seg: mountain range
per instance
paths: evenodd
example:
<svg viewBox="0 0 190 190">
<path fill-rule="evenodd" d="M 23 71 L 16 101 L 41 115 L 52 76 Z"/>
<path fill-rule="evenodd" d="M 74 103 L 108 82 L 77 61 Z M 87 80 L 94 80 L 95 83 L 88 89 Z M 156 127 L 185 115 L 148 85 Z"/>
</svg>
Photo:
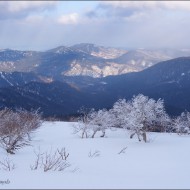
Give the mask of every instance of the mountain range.
<svg viewBox="0 0 190 190">
<path fill-rule="evenodd" d="M 62 46 L 49 50 L 43 52 L 31 51 L 24 51 L 12 50 L 8 49 L 0 50 L 0 71 L 9 72 L 33 72 L 39 75 L 39 74 L 55 78 L 55 79 L 60 78 L 67 76 L 89 76 L 95 78 L 99 78 L 108 76 L 112 75 L 116 75 L 125 74 L 131 72 L 136 72 L 141 71 L 159 62 L 179 57 L 186 56 L 190 55 L 190 49 L 182 50 L 184 49 L 176 50 L 172 49 L 156 50 L 146 50 L 144 49 L 128 50 L 113 48 L 108 48 L 91 44 L 87 44 L 83 43 L 68 47 Z"/>
<path fill-rule="evenodd" d="M 63 117 L 76 114 L 79 109 L 83 106 L 89 108 L 93 107 L 96 109 L 109 108 L 120 98 L 130 99 L 134 95 L 141 93 L 155 99 L 163 98 L 168 112 L 170 115 L 177 115 L 185 110 L 190 111 L 190 56 L 190 50 L 173 50 L 169 49 L 155 50 L 146 50 L 142 49 L 132 50 L 128 50 L 113 48 L 107 48 L 90 44 L 79 44 L 69 47 L 62 46 L 44 52 L 9 50 L 11 49 L 0 50 L 0 108 L 9 107 L 14 109 L 22 107 L 29 110 L 40 108 L 43 113 L 46 117 L 50 116 Z"/>
</svg>

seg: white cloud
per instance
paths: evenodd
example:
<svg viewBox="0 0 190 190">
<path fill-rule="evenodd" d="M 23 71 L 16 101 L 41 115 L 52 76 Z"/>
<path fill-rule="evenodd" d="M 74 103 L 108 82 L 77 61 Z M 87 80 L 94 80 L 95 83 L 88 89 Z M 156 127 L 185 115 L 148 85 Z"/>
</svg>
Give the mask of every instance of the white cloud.
<svg viewBox="0 0 190 190">
<path fill-rule="evenodd" d="M 80 9 L 81 5 L 73 4 L 69 7 L 65 3 L 61 4 L 47 1 L 43 2 L 26 2 L 22 3 L 22 1 L 5 3 L 0 1 L 0 18 L 1 28 L 0 32 L 1 42 L 1 48 L 22 47 L 24 50 L 27 47 L 38 50 L 52 48 L 60 45 L 77 44 L 75 43 L 88 42 L 108 46 L 115 46 L 136 48 L 141 47 L 178 47 L 189 48 L 190 18 L 189 8 L 190 2 L 177 1 L 173 2 L 139 1 L 117 1 L 109 2 L 105 1 L 95 5 L 88 9 Z M 50 13 L 49 9 L 52 9 L 57 7 Z M 8 21 L 6 19 L 8 18 L 12 18 Z M 67 37 L 74 33 L 71 37 Z M 55 5 L 60 5 L 59 7 Z"/>
<path fill-rule="evenodd" d="M 144 19 L 147 19 L 149 17 L 146 13 L 142 12 L 134 12 L 133 14 L 124 18 L 124 20 L 129 21 L 133 21 L 131 22 L 136 21 L 140 21 Z"/>
<path fill-rule="evenodd" d="M 23 20 L 30 23 L 35 23 L 33 24 L 38 23 L 39 23 L 43 22 L 45 18 L 43 17 L 45 16 L 37 15 L 31 15 L 27 17 Z"/>
<path fill-rule="evenodd" d="M 153 10 L 151 9 L 156 9 L 160 8 L 161 9 L 178 10 L 184 10 L 189 11 L 190 9 L 190 2 L 188 1 L 104 1 L 106 2 L 102 2 L 101 5 L 106 6 L 111 6 L 115 8 L 119 8 L 134 9 L 148 9 Z"/>
<path fill-rule="evenodd" d="M 179 12 L 185 14 L 189 14 L 190 8 L 190 1 L 104 1 L 99 3 L 97 7 L 90 11 L 86 13 L 86 16 L 90 18 L 90 19 L 95 18 L 100 19 L 98 20 L 103 20 L 103 19 L 119 21 L 120 22 L 121 20 L 128 21 L 142 21 L 146 19 L 155 13 L 158 15 L 163 13 L 167 15 L 168 14 L 173 14 L 175 18 L 175 16 L 176 12 L 178 14 Z"/>
<path fill-rule="evenodd" d="M 7 2 L 7 9 L 12 12 L 17 12 L 30 9 L 30 10 L 33 9 L 33 10 L 38 9 L 47 9 L 53 7 L 51 6 L 55 6 L 56 2 L 57 1 L 10 1 L 12 2 Z"/>
<path fill-rule="evenodd" d="M 57 23 L 64 24 L 77 24 L 79 22 L 80 18 L 79 19 L 79 14 L 75 13 L 70 13 L 72 14 L 63 15 L 59 17 L 57 21 L 59 22 Z"/>
<path fill-rule="evenodd" d="M 56 1 L 0 1 L 0 19 L 5 19 L 10 18 L 14 19 L 16 18 L 25 17 L 29 15 L 30 13 L 35 12 L 43 11 L 52 9 L 56 6 L 58 2 Z"/>
</svg>

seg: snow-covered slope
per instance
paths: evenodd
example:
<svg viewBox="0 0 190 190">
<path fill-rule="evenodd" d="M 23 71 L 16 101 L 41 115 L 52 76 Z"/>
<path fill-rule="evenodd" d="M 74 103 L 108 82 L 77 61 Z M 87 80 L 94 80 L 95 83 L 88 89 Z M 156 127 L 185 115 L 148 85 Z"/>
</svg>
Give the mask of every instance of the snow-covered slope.
<svg viewBox="0 0 190 190">
<path fill-rule="evenodd" d="M 189 176 L 190 166 L 189 162 L 190 158 L 190 153 L 188 148 L 190 145 L 190 136 L 179 136 L 176 134 L 170 134 L 152 133 L 148 134 L 149 139 L 149 143 L 138 142 L 137 139 L 129 139 L 129 134 L 121 129 L 114 131 L 108 131 L 105 138 L 83 139 L 79 138 L 73 131 L 72 126 L 75 123 L 55 122 L 45 122 L 41 128 L 37 132 L 31 146 L 23 148 L 14 155 L 10 155 L 10 159 L 16 164 L 16 169 L 10 172 L 0 170 L 0 189 L 87 189 L 144 189 L 190 189 L 190 183 Z M 43 152 L 44 151 L 52 149 L 52 151 L 64 146 L 69 154 L 69 161 L 71 166 L 62 172 L 56 171 L 43 172 L 42 170 L 31 170 L 30 165 L 34 164 L 35 158 L 34 150 L 38 150 L 39 146 Z M 5 152 L 0 148 L 0 160 L 6 157 Z M 93 153 L 98 150 L 99 156 L 94 157 L 90 157 L 89 152 Z M 118 154 L 124 147 L 127 147 L 124 153 Z M 7 184 L 2 182 L 7 180 Z"/>
<path fill-rule="evenodd" d="M 135 72 L 141 71 L 154 65 L 162 61 L 168 60 L 174 58 L 186 56 L 190 56 L 190 50 L 188 49 L 183 50 L 167 49 L 159 49 L 155 50 L 151 49 L 145 49 L 127 50 L 118 48 L 114 48 L 99 46 L 94 44 L 82 43 L 70 47 L 62 46 L 42 52 L 32 51 L 22 51 L 6 49 L 4 50 L 0 50 L 0 71 L 9 72 L 34 72 L 41 75 L 58 77 L 71 76 L 88 76 L 96 78 L 100 78 L 112 75 L 121 75 L 126 73 Z"/>
<path fill-rule="evenodd" d="M 75 50 L 79 50 L 87 53 L 94 56 L 99 57 L 106 59 L 111 59 L 116 58 L 122 55 L 127 52 L 126 50 L 118 48 L 112 48 L 100 46 L 94 44 L 86 43 L 80 43 L 82 44 L 77 44 L 73 46 L 70 47 Z"/>
<path fill-rule="evenodd" d="M 108 76 L 113 75 L 119 75 L 131 72 L 133 72 L 138 71 L 134 69 L 131 67 L 126 66 L 128 65 L 122 64 L 118 64 L 114 62 L 112 62 L 106 61 L 103 66 L 101 66 L 96 64 L 88 65 L 82 65 L 79 63 L 75 61 L 73 61 L 69 70 L 65 72 L 62 73 L 63 75 L 68 76 L 90 76 L 94 78 L 99 78 Z"/>
<path fill-rule="evenodd" d="M 16 71 L 21 72 L 28 72 L 32 71 L 35 67 L 37 67 L 39 63 L 38 60 L 39 56 L 39 52 L 33 51 L 23 51 L 7 49 L 3 49 L 5 50 L 0 50 L 0 71 L 8 72 L 12 72 Z"/>
</svg>

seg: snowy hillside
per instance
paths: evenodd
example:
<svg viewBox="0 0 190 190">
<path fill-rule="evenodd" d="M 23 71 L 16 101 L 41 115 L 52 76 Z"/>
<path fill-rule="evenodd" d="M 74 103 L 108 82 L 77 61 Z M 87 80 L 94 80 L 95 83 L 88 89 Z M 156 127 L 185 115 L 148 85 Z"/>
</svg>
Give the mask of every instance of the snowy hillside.
<svg viewBox="0 0 190 190">
<path fill-rule="evenodd" d="M 120 75 L 133 72 L 138 72 L 150 67 L 162 61 L 168 60 L 179 57 L 185 57 L 190 55 L 190 49 L 183 50 L 179 49 L 178 50 L 172 49 L 142 49 L 128 50 L 117 48 L 112 48 L 95 45 L 96 44 L 81 43 L 69 47 L 61 46 L 48 50 L 44 52 L 38 51 L 24 51 L 14 50 L 8 49 L 0 50 L 0 71 L 5 72 L 33 72 L 38 75 L 42 75 L 45 77 L 53 77 L 54 79 L 63 78 L 66 76 L 89 76 L 95 78 L 100 78 L 108 76 Z"/>
<path fill-rule="evenodd" d="M 123 129 L 109 130 L 106 134 L 106 138 L 97 138 L 82 139 L 73 132 L 72 123 L 60 122 L 45 122 L 37 131 L 32 142 L 32 146 L 25 147 L 17 152 L 15 155 L 9 155 L 9 157 L 15 165 L 15 169 L 11 171 L 0 170 L 0 189 L 74 189 L 115 189 L 140 188 L 157 189 L 161 188 L 166 189 L 171 189 L 190 188 L 189 172 L 190 170 L 190 153 L 188 148 L 190 145 L 190 136 L 178 136 L 177 134 L 155 133 L 148 133 L 149 143 L 139 142 L 136 138 L 130 139 L 128 134 Z M 43 151 L 53 151 L 64 146 L 69 154 L 68 160 L 71 166 L 62 171 L 53 171 L 43 172 L 43 170 L 31 170 L 30 166 L 34 164 L 36 158 L 33 150 L 37 151 L 39 148 Z M 0 148 L 0 162 L 7 156 L 4 150 Z"/>
</svg>

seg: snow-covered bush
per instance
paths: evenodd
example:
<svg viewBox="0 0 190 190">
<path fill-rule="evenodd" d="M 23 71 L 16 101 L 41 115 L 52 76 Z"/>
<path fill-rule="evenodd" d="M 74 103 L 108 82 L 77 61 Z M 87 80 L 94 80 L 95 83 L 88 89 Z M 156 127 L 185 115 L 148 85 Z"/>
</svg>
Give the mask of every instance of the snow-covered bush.
<svg viewBox="0 0 190 190">
<path fill-rule="evenodd" d="M 0 111 L 0 146 L 8 152 L 6 153 L 15 154 L 15 151 L 23 147 L 23 146 L 30 145 L 31 135 L 41 124 L 42 123 L 41 116 L 38 111 L 34 111 L 30 112 L 25 110 L 21 110 L 13 111 L 9 109 L 5 109 Z"/>
<path fill-rule="evenodd" d="M 76 133 L 82 131 L 81 136 L 82 138 L 86 137 L 86 138 L 91 136 L 93 138 L 98 131 L 102 131 L 102 137 L 106 136 L 105 135 L 105 130 L 112 127 L 123 128 L 131 131 L 131 139 L 136 134 L 140 142 L 142 139 L 147 143 L 146 131 L 155 132 L 170 132 L 172 129 L 172 123 L 171 119 L 165 110 L 164 105 L 164 101 L 160 99 L 156 100 L 140 94 L 134 97 L 130 100 L 126 102 L 126 99 L 120 99 L 114 103 L 113 108 L 109 110 L 103 109 L 96 112 L 93 108 L 88 112 L 83 111 L 78 124 L 75 128 Z"/>
<path fill-rule="evenodd" d="M 105 135 L 106 129 L 110 128 L 112 125 L 112 120 L 111 113 L 105 109 L 101 109 L 103 110 L 99 110 L 97 111 L 91 112 L 90 117 L 91 119 L 89 125 L 90 123 L 90 128 L 92 129 L 93 133 L 91 137 L 94 138 L 95 134 L 99 131 L 103 132 L 101 133 L 103 134 L 99 137 L 104 137 Z"/>
<path fill-rule="evenodd" d="M 145 142 L 147 141 L 146 132 L 149 131 L 153 131 L 155 127 L 160 126 L 158 127 L 163 128 L 164 131 L 170 120 L 170 119 L 166 112 L 165 112 L 163 99 L 162 101 L 160 98 L 157 102 L 153 99 L 148 97 L 141 94 L 138 95 L 133 97 L 131 101 L 127 102 L 128 104 L 129 110 L 130 110 L 126 116 L 127 117 L 126 124 L 126 128 L 131 130 L 132 131 L 131 138 L 136 134 L 138 137 L 139 141 L 141 141 L 141 136 Z"/>
<path fill-rule="evenodd" d="M 88 137 L 94 138 L 97 132 L 101 130 L 102 134 L 100 137 L 104 137 L 106 129 L 112 126 L 112 122 L 111 113 L 105 109 L 100 110 L 96 111 L 93 109 L 92 109 L 89 111 L 83 109 L 81 113 L 82 113 L 78 120 L 78 123 L 74 125 L 74 133 L 76 133 L 80 134 L 81 138 L 90 138 Z"/>
<path fill-rule="evenodd" d="M 73 133 L 75 134 L 79 134 L 81 138 L 89 138 L 90 136 L 91 129 L 90 129 L 91 113 L 94 112 L 94 109 L 89 110 L 84 108 L 81 108 L 80 112 L 79 110 L 80 115 L 77 120 L 77 124 L 75 124 L 73 125 L 74 131 Z"/>
<path fill-rule="evenodd" d="M 44 173 L 45 172 L 52 170 L 50 171 L 62 171 L 69 167 L 70 167 L 70 165 L 68 161 L 69 153 L 66 152 L 65 148 L 61 148 L 63 149 L 57 149 L 56 151 L 52 152 L 52 150 L 41 153 L 40 148 L 38 152 L 35 152 L 36 158 L 36 159 L 33 165 L 30 166 L 31 170 L 43 169 Z"/>
<path fill-rule="evenodd" d="M 188 112 L 183 112 L 182 114 L 175 119 L 174 120 L 174 128 L 175 130 L 179 135 L 184 134 L 190 134 L 190 113 Z"/>
<path fill-rule="evenodd" d="M 129 110 L 130 108 L 127 102 L 126 103 L 126 99 L 119 99 L 118 101 L 114 103 L 113 108 L 109 110 L 110 115 L 111 113 L 112 122 L 112 126 L 118 128 L 125 128 L 126 126 L 127 114 L 131 111 Z"/>
<path fill-rule="evenodd" d="M 156 101 L 141 94 L 138 95 L 133 97 L 131 101 L 126 101 L 125 99 L 121 99 L 119 100 L 114 104 L 112 109 L 110 110 L 114 116 L 113 119 L 114 126 L 119 127 L 121 127 L 131 131 L 132 133 L 130 137 L 133 138 L 134 135 L 138 135 L 137 136 L 140 142 L 141 141 L 141 137 L 145 142 L 147 141 L 146 132 L 149 131 L 166 131 L 168 125 L 171 123 L 170 118 L 166 112 L 165 112 L 163 100 L 159 99 L 160 100 Z"/>
</svg>

